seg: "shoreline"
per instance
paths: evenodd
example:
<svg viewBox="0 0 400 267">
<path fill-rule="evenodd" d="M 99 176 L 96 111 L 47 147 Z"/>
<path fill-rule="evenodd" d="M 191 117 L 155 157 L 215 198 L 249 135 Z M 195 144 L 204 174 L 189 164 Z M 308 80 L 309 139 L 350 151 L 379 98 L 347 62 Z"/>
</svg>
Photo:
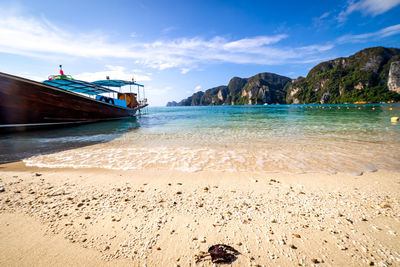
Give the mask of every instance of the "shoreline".
<svg viewBox="0 0 400 267">
<path fill-rule="evenodd" d="M 65 246 L 79 254 L 70 265 L 113 265 L 156 266 L 161 262 L 167 266 L 191 266 L 195 264 L 194 256 L 212 245 L 223 243 L 232 246 L 241 253 L 231 266 L 256 265 L 345 265 L 350 266 L 400 264 L 400 173 L 388 171 L 367 172 L 360 176 L 342 173 L 334 174 L 311 173 L 297 174 L 243 172 L 238 173 L 203 171 L 191 173 L 180 171 L 150 170 L 132 170 L 122 171 L 98 169 L 49 169 L 25 166 L 23 161 L 0 165 L 1 185 L 5 189 L 0 194 L 0 252 L 0 262 L 6 266 L 67 264 L 69 255 L 53 257 L 63 254 Z M 199 262 L 196 266 L 212 266 L 210 259 Z M 27 234 L 34 229 L 36 234 Z"/>
</svg>

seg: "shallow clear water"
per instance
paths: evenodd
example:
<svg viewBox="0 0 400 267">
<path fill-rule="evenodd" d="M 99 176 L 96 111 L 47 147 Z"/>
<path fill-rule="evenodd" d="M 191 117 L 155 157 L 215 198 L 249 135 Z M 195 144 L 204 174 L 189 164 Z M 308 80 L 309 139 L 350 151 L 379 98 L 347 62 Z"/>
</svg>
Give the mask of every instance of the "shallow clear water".
<svg viewBox="0 0 400 267">
<path fill-rule="evenodd" d="M 63 129 L 48 131 L 40 136 L 19 134 L 16 138 L 8 136 L 8 141 L 4 138 L 0 140 L 0 146 L 11 142 L 20 143 L 37 143 L 41 145 L 43 155 L 23 157 L 27 165 L 50 167 L 94 167 L 118 169 L 172 169 L 190 171 L 208 170 L 227 171 L 287 172 L 295 173 L 302 172 L 343 172 L 358 173 L 380 169 L 400 171 L 400 123 L 391 123 L 390 118 L 394 116 L 400 116 L 400 104 L 373 105 L 281 105 L 259 106 L 169 107 L 149 108 L 149 113 L 135 120 L 95 124 Z M 43 154 L 43 148 L 48 148 Z"/>
</svg>

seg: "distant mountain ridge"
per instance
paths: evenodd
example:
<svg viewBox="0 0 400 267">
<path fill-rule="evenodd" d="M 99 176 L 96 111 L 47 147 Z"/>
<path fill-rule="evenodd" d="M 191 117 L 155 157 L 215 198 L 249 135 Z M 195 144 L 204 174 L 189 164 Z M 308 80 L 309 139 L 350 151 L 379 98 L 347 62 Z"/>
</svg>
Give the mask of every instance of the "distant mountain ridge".
<svg viewBox="0 0 400 267">
<path fill-rule="evenodd" d="M 291 81 L 291 78 L 286 77 L 271 73 L 261 73 L 248 78 L 233 77 L 227 86 L 220 86 L 209 89 L 204 92 L 200 91 L 195 93 L 191 96 L 183 100 L 178 103 L 174 101 L 167 104 L 167 106 L 185 106 L 208 105 L 242 105 L 246 104 L 250 105 L 257 104 L 266 104 L 281 103 L 285 101 L 286 94 L 284 90 L 285 85 Z"/>
<path fill-rule="evenodd" d="M 400 101 L 400 49 L 394 48 L 375 47 L 362 50 L 351 56 L 339 58 L 320 63 L 310 70 L 307 76 L 294 79 L 271 73 L 260 73 L 249 78 L 233 77 L 227 86 L 220 86 L 209 89 L 204 92 L 200 91 L 179 102 L 169 102 L 167 106 L 225 105 L 283 104 L 334 103 L 352 103 L 358 101 L 375 102 Z"/>
</svg>

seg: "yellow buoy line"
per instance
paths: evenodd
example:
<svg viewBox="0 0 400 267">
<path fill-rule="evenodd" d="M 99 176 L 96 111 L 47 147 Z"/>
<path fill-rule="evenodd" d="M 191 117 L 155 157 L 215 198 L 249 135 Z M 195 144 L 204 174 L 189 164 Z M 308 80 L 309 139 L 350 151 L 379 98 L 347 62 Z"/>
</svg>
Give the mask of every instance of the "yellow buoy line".
<svg viewBox="0 0 400 267">
<path fill-rule="evenodd" d="M 314 109 L 312 108 L 319 109 L 325 109 L 325 107 L 323 106 L 299 106 L 299 108 L 303 108 L 308 109 L 306 108 Z M 372 110 L 376 110 L 376 107 L 371 107 Z M 343 107 L 338 106 L 337 109 L 341 109 Z M 389 108 L 387 109 L 389 110 L 393 110 L 393 108 L 391 107 Z M 364 107 L 354 107 L 360 109 Z M 350 109 L 350 107 L 346 107 L 346 109 Z M 330 107 L 327 108 L 332 109 L 331 105 Z"/>
<path fill-rule="evenodd" d="M 396 117 L 391 117 L 391 122 L 394 123 L 392 122 L 397 122 L 399 121 L 399 117 L 395 116 Z M 305 108 L 305 109 L 309 108 L 312 109 L 313 107 L 313 106 L 298 106 L 301 108 Z M 314 106 L 315 107 L 313 108 L 320 109 L 325 109 L 325 107 L 323 106 Z M 387 109 L 391 111 L 394 109 L 391 107 L 390 107 Z M 376 110 L 376 107 L 373 107 L 370 109 L 375 110 Z M 337 107 L 337 109 L 341 109 L 341 107 Z M 361 107 L 358 107 L 359 110 L 361 110 Z M 350 107 L 345 107 L 348 109 L 350 109 Z M 329 107 L 329 109 L 332 109 L 332 107 Z"/>
</svg>

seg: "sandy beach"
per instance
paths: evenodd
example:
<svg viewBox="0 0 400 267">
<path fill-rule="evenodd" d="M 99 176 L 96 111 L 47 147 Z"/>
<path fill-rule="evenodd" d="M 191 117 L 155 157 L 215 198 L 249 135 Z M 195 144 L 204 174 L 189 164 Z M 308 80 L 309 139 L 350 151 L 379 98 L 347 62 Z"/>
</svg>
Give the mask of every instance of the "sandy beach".
<svg viewBox="0 0 400 267">
<path fill-rule="evenodd" d="M 400 0 L 278 1 L 62 1 L 0 1 L 0 267 L 108 266 L 163 267 L 222 267 L 363 266 L 400 267 Z"/>
<path fill-rule="evenodd" d="M 384 171 L 371 172 L 358 176 L 347 174 L 295 174 L 207 172 L 203 171 L 192 173 L 173 171 L 144 170 L 140 171 L 121 171 L 97 169 L 51 169 L 27 167 L 22 162 L 0 165 L 0 263 L 4 266 L 107 266 L 112 265 L 129 266 L 213 266 L 210 258 L 195 258 L 214 244 L 228 244 L 240 252 L 232 266 L 396 266 L 400 265 L 400 173 Z"/>
</svg>

